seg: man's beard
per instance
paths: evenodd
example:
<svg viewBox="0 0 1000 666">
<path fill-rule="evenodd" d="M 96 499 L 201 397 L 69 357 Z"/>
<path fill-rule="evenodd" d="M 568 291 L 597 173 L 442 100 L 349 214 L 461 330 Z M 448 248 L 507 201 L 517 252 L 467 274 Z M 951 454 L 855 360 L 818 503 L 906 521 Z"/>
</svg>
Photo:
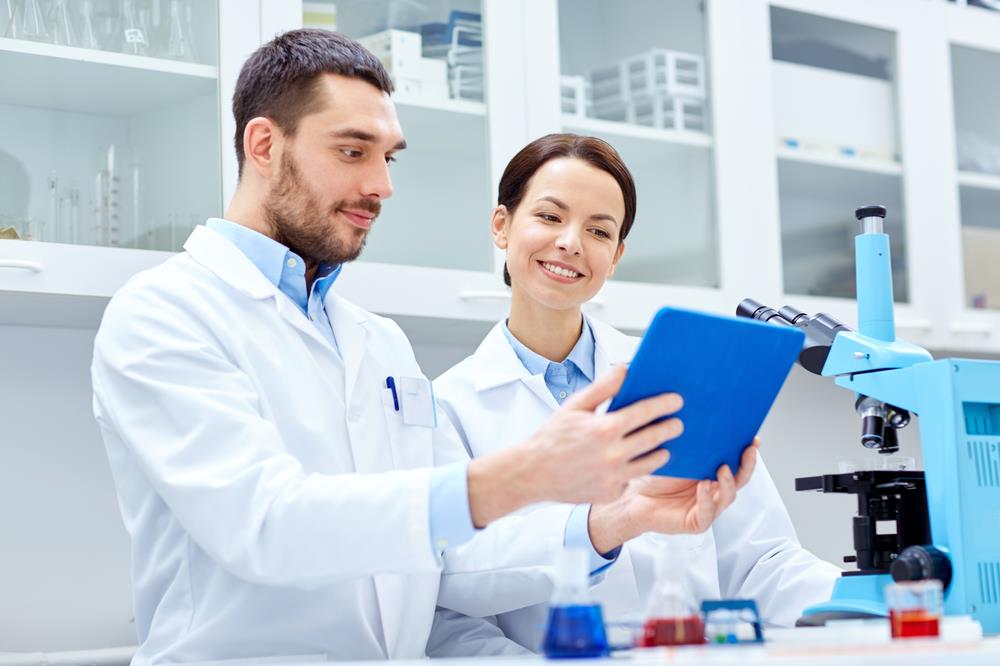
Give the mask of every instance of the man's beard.
<svg viewBox="0 0 1000 666">
<path fill-rule="evenodd" d="M 337 202 L 324 212 L 303 182 L 299 171 L 290 153 L 286 152 L 282 158 L 281 170 L 277 182 L 263 204 L 265 216 L 275 240 L 283 244 L 308 262 L 323 262 L 340 264 L 354 260 L 360 255 L 367 239 L 367 232 L 363 232 L 360 241 L 353 245 L 343 240 L 337 232 L 336 216 L 340 209 L 363 210 L 378 215 L 380 211 L 380 202 L 367 199 L 352 202 L 343 200 Z M 347 230 L 359 235 L 362 231 L 352 227 Z"/>
</svg>

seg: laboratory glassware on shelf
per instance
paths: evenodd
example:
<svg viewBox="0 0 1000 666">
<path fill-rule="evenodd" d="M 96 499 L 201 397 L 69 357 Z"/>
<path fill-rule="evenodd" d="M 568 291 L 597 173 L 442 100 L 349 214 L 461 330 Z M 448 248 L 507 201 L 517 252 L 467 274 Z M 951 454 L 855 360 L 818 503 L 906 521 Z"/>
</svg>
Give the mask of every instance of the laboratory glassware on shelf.
<svg viewBox="0 0 1000 666">
<path fill-rule="evenodd" d="M 150 33 L 147 19 L 148 15 L 146 11 L 138 9 L 134 0 L 122 0 L 121 7 L 121 12 L 117 20 L 117 27 L 113 34 L 113 50 L 132 55 L 149 55 L 149 37 Z"/>
<path fill-rule="evenodd" d="M 95 227 L 95 244 L 106 246 L 117 246 L 119 242 L 119 179 L 115 171 L 115 144 L 110 144 L 107 150 L 106 165 L 96 174 L 95 207 L 96 220 Z"/>
<path fill-rule="evenodd" d="M 14 39 L 30 40 L 46 42 L 50 41 L 50 36 L 45 19 L 45 15 L 40 4 L 39 0 L 8 0 L 8 23 L 3 37 Z"/>
<path fill-rule="evenodd" d="M 52 29 L 52 35 L 51 42 L 57 45 L 72 46 L 79 46 L 75 27 L 69 11 L 68 0 L 52 0 L 53 3 L 51 7 L 52 15 L 51 25 Z"/>
<path fill-rule="evenodd" d="M 196 60 L 192 39 L 190 21 L 191 8 L 189 3 L 182 4 L 179 0 L 169 0 L 169 14 L 166 44 L 161 56 L 168 58 L 191 62 Z"/>
<path fill-rule="evenodd" d="M 610 654 L 600 605 L 593 599 L 589 581 L 589 555 L 584 549 L 564 549 L 557 554 L 556 559 L 554 591 L 549 605 L 548 618 L 543 647 L 544 656 L 551 658 L 571 658 L 602 657 Z"/>
</svg>

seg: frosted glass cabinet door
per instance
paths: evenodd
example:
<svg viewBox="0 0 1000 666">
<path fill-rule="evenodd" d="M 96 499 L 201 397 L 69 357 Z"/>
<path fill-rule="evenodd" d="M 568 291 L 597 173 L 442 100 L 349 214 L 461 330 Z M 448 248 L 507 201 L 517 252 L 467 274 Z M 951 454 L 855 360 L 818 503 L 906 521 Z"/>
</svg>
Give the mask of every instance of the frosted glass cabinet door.
<svg viewBox="0 0 1000 666">
<path fill-rule="evenodd" d="M 1000 88 L 996 85 L 1000 72 L 1000 53 L 959 46 L 951 46 L 954 111 L 955 122 L 962 239 L 964 262 L 965 306 L 978 309 L 1000 309 Z"/>
<path fill-rule="evenodd" d="M 489 182 L 484 78 L 482 9 L 479 0 L 339 0 L 335 2 L 309 1 L 303 2 L 303 25 L 338 30 L 358 40 L 379 57 L 392 76 L 395 86 L 394 101 L 408 146 L 390 167 L 394 191 L 374 225 L 361 261 L 484 271 L 493 271 L 493 254 L 488 229 L 491 199 Z"/>
<path fill-rule="evenodd" d="M 888 211 L 884 230 L 890 235 L 895 300 L 908 301 L 907 262 L 896 97 L 896 34 L 888 31 L 773 6 L 770 10 L 772 50 L 772 76 L 775 140 L 777 145 L 784 293 L 849 298 L 855 297 L 854 238 L 860 229 L 853 213 L 857 206 L 883 204 Z"/>
<path fill-rule="evenodd" d="M 194 225 L 221 213 L 220 142 L 218 66 L 218 6 L 211 0 L 83 0 L 68 2 L 31 2 L 18 3 L 13 20 L 5 20 L 0 45 L 0 126 L 8 129 L 0 134 L 0 230 L 1 237 L 50 242 L 177 251 Z"/>
<path fill-rule="evenodd" d="M 702 0 L 631 0 L 627 3 L 608 0 L 559 0 L 561 124 L 565 131 L 600 137 L 617 149 L 636 179 L 638 201 L 636 222 L 626 240 L 626 251 L 613 279 L 620 281 L 715 287 L 719 281 L 713 178 L 713 145 L 710 121 L 710 84 L 707 78 L 706 24 Z"/>
</svg>

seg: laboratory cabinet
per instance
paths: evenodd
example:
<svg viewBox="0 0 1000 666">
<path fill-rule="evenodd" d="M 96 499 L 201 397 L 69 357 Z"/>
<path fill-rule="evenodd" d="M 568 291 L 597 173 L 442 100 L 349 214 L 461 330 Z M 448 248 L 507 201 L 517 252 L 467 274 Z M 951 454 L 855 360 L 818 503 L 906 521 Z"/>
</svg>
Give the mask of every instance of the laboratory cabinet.
<svg viewBox="0 0 1000 666">
<path fill-rule="evenodd" d="M 547 132 L 569 131 L 599 136 L 618 148 L 636 177 L 639 198 L 636 222 L 617 273 L 587 309 L 624 330 L 640 331 L 663 303 L 730 313 L 743 297 L 825 312 L 854 324 L 853 208 L 874 202 L 887 205 L 899 335 L 939 350 L 1000 353 L 1000 207 L 1000 98 L 993 82 L 1000 67 L 1000 12 L 943 0 L 630 0 L 385 0 L 287 1 L 94 0 L 90 2 L 10 2 L 14 15 L 0 13 L 0 122 L 19 131 L 0 136 L 0 227 L 12 227 L 20 239 L 0 239 L 0 322 L 93 327 L 112 293 L 132 274 L 175 253 L 193 225 L 220 212 L 236 186 L 229 99 L 245 55 L 277 32 L 303 25 L 338 29 L 358 39 L 383 60 L 395 81 L 397 109 L 409 146 L 392 167 L 393 189 L 360 260 L 343 273 L 338 289 L 371 310 L 420 322 L 471 323 L 470 332 L 503 315 L 510 297 L 500 278 L 504 256 L 492 247 L 488 223 L 502 169 L 519 148 Z M 129 24 L 146 35 L 145 49 L 110 36 Z M 50 17 L 67 10 L 76 32 L 71 42 Z M 45 37 L 32 32 L 32 6 L 49 14 Z M 98 43 L 84 42 L 85 13 Z"/>
</svg>

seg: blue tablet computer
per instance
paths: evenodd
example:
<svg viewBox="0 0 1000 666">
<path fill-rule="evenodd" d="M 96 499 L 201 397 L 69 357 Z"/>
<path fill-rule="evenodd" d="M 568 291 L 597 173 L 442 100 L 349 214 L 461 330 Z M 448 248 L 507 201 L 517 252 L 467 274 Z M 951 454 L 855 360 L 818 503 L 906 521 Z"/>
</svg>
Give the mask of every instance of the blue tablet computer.
<svg viewBox="0 0 1000 666">
<path fill-rule="evenodd" d="M 684 430 L 681 436 L 660 445 L 670 450 L 672 458 L 655 474 L 694 479 L 714 479 L 721 464 L 729 464 L 734 474 L 739 467 L 741 453 L 757 433 L 802 347 L 804 334 L 796 328 L 783 328 L 747 319 L 663 307 L 654 317 L 630 365 L 622 387 L 609 406 L 610 412 L 642 399 L 669 391 L 683 395 L 684 407 L 675 415 L 683 420 Z"/>
</svg>

